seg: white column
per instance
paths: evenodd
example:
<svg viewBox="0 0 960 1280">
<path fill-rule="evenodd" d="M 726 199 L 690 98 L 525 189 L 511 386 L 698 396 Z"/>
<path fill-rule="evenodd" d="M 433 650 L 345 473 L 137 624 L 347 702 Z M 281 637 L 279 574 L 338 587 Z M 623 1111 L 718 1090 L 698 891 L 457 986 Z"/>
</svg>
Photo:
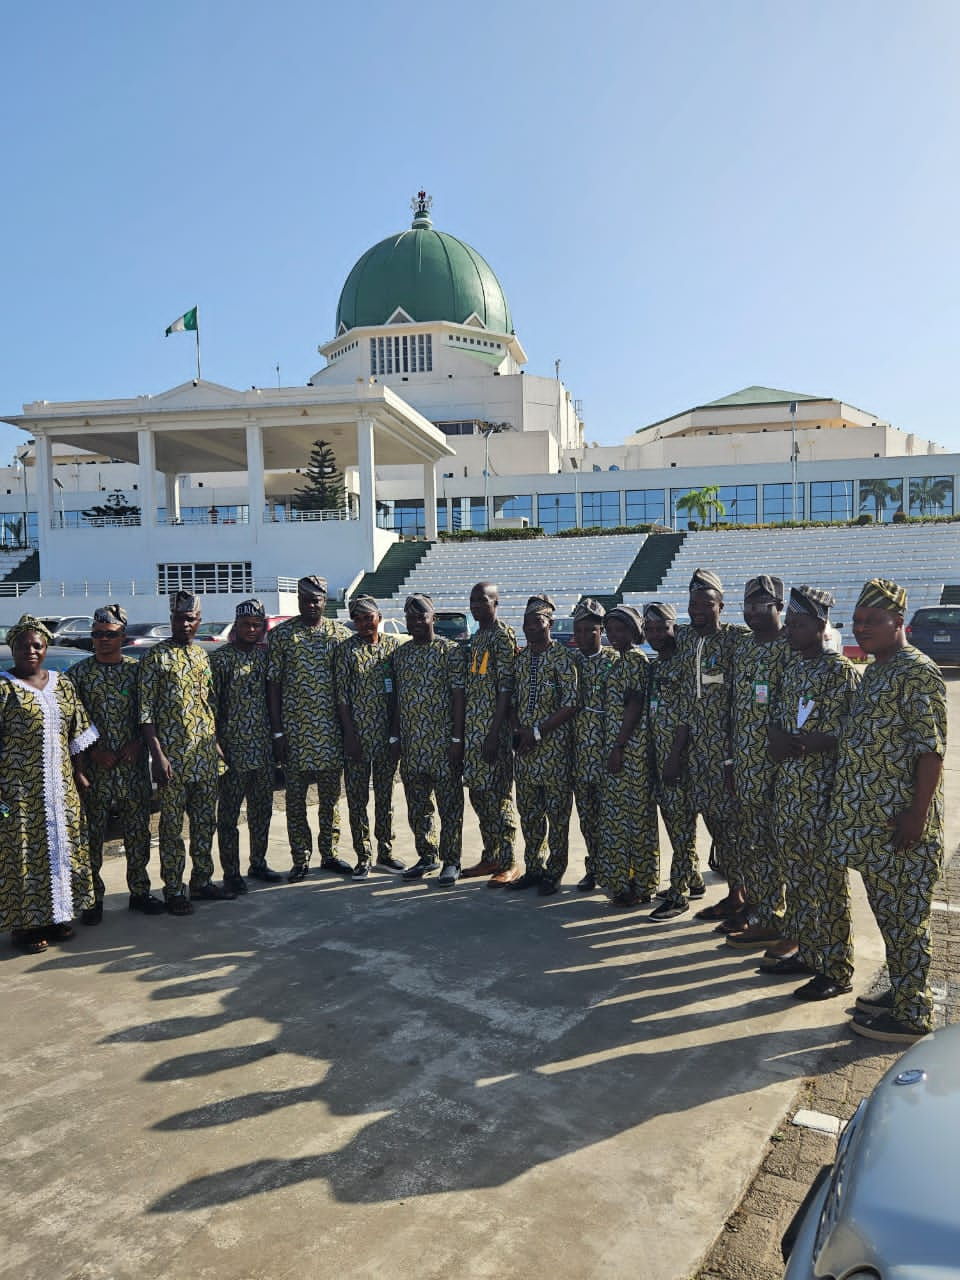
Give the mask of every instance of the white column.
<svg viewBox="0 0 960 1280">
<path fill-rule="evenodd" d="M 435 466 L 431 463 L 423 464 L 424 478 L 425 534 L 427 539 L 431 541 L 437 541 L 438 536 L 437 521 L 437 487 Z"/>
<path fill-rule="evenodd" d="M 179 477 L 175 474 L 164 473 L 165 491 L 165 503 L 168 524 L 179 520 L 181 514 L 180 507 L 180 491 L 178 481 Z"/>
<path fill-rule="evenodd" d="M 366 553 L 366 569 L 371 571 L 377 567 L 374 562 L 375 548 L 374 536 L 376 511 L 375 494 L 375 458 L 373 420 L 362 416 L 357 423 L 358 478 L 359 484 L 359 517 Z"/>
<path fill-rule="evenodd" d="M 52 485 L 52 452 L 50 440 L 44 435 L 36 435 L 35 444 L 38 529 L 39 552 L 42 565 L 50 536 L 53 508 Z M 26 483 L 27 471 L 24 467 L 24 479 Z M 28 535 L 28 530 L 24 529 L 25 539 Z"/>
<path fill-rule="evenodd" d="M 156 473 L 155 442 L 153 432 L 148 429 L 141 428 L 137 430 L 139 475 L 139 489 L 141 512 L 141 524 L 148 528 L 156 528 Z"/>
<path fill-rule="evenodd" d="M 246 446 L 249 522 L 252 527 L 259 529 L 264 521 L 265 491 L 264 460 L 262 429 L 259 423 L 246 425 Z"/>
</svg>

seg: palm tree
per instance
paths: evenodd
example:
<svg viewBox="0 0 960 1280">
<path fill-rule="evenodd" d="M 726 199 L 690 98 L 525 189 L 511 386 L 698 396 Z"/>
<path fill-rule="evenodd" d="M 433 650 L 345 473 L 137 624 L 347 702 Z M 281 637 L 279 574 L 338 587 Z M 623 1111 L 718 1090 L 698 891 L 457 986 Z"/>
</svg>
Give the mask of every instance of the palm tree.
<svg viewBox="0 0 960 1280">
<path fill-rule="evenodd" d="M 860 503 L 860 510 L 864 510 L 869 500 L 873 501 L 875 508 L 875 516 L 877 523 L 882 523 L 884 512 L 888 503 L 900 503 L 902 499 L 902 483 L 879 479 L 874 480 L 860 481 L 859 487 Z"/>
<path fill-rule="evenodd" d="M 925 515 L 928 508 L 938 509 L 944 506 L 953 484 L 948 478 L 923 477 L 916 479 L 911 479 L 909 485 L 909 499 L 911 508 L 918 507 L 921 518 Z"/>
<path fill-rule="evenodd" d="M 719 485 L 709 485 L 697 490 L 691 490 L 676 501 L 676 512 L 685 511 L 694 514 L 699 522 L 707 527 L 719 516 L 726 515 L 726 507 L 719 498 Z"/>
</svg>

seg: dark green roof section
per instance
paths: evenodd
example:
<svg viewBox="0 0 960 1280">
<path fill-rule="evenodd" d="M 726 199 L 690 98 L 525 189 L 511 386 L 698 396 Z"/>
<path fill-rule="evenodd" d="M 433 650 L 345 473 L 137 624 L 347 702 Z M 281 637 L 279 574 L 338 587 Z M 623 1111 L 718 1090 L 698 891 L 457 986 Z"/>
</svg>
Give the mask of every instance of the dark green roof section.
<svg viewBox="0 0 960 1280">
<path fill-rule="evenodd" d="M 512 333 L 511 313 L 503 290 L 492 268 L 473 248 L 449 234 L 433 229 L 427 217 L 417 216 L 411 229 L 380 241 L 360 257 L 348 275 L 339 300 L 335 331 L 365 326 L 383 326 L 399 307 L 417 323 L 444 321 L 461 324 L 475 313 L 488 331 L 506 334 Z"/>
<path fill-rule="evenodd" d="M 773 404 L 788 404 L 795 401 L 825 401 L 833 398 L 781 390 L 760 386 L 751 386 L 696 408 L 712 408 L 716 407 Z"/>
</svg>

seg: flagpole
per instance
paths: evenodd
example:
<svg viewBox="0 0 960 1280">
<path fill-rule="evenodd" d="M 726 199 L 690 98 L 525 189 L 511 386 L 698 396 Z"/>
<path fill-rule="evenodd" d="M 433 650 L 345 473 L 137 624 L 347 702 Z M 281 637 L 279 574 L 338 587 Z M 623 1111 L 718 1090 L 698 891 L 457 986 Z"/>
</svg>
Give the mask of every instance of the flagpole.
<svg viewBox="0 0 960 1280">
<path fill-rule="evenodd" d="M 197 323 L 195 332 L 196 338 L 197 373 L 197 380 L 200 381 L 201 377 L 200 343 L 199 332 L 199 311 L 197 307 Z"/>
</svg>

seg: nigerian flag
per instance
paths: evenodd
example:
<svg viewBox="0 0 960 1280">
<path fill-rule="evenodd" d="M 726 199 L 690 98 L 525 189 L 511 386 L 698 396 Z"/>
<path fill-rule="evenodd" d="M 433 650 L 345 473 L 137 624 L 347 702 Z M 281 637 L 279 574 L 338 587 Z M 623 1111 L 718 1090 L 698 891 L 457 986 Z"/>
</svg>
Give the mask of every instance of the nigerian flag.
<svg viewBox="0 0 960 1280">
<path fill-rule="evenodd" d="M 197 331 L 198 327 L 197 316 L 197 307 L 195 306 L 180 317 L 165 330 L 165 337 L 174 333 L 190 331 Z"/>
</svg>

